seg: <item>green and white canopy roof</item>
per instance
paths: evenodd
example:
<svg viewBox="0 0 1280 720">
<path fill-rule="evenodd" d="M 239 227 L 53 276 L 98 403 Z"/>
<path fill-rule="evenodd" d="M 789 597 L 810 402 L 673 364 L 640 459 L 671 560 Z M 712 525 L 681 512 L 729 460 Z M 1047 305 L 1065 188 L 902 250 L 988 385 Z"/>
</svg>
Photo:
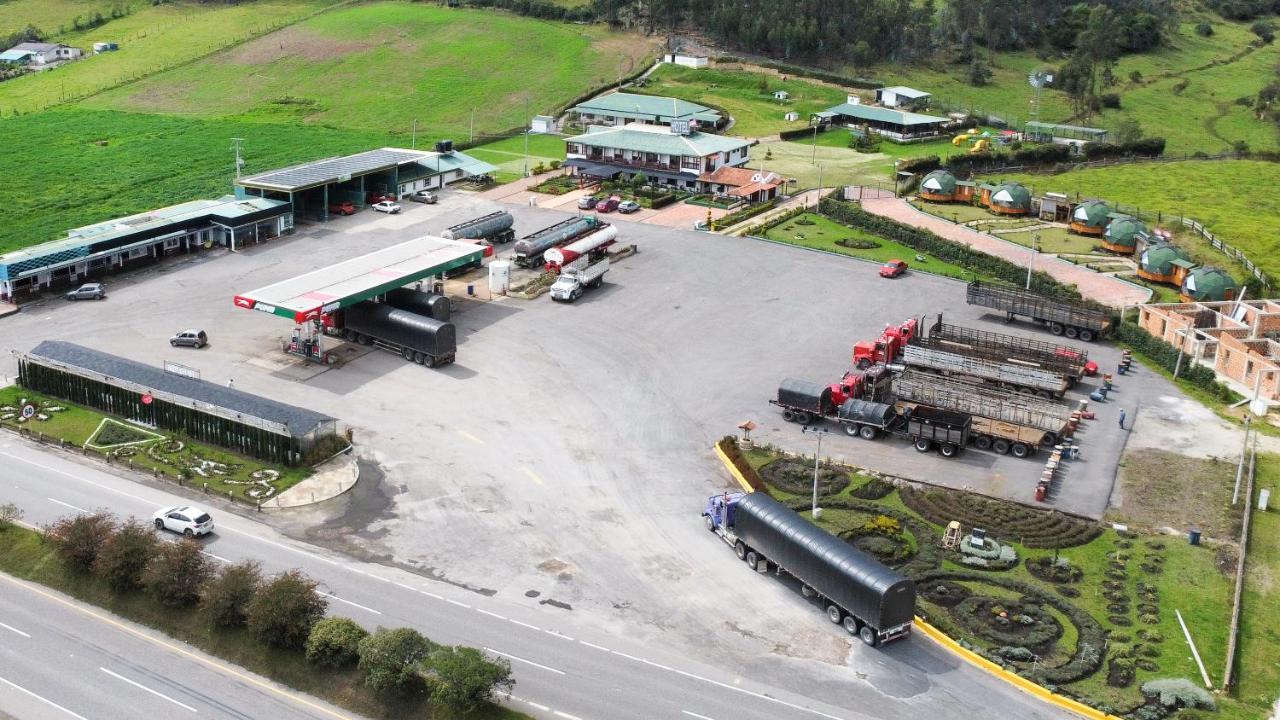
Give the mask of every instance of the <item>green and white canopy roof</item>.
<svg viewBox="0 0 1280 720">
<path fill-rule="evenodd" d="M 1031 192 L 1024 186 L 1015 182 L 1000 184 L 992 191 L 991 202 L 1006 207 L 1013 207 L 1030 208 L 1031 198 Z"/>
<path fill-rule="evenodd" d="M 1108 222 L 1113 210 L 1105 203 L 1099 200 L 1088 200 L 1077 206 L 1072 213 L 1072 221 L 1078 223 L 1092 227 L 1104 227 Z"/>
<path fill-rule="evenodd" d="M 938 194 L 954 194 L 957 184 L 955 176 L 947 170 L 936 170 L 927 174 L 921 185 L 921 189 L 927 192 Z"/>
<path fill-rule="evenodd" d="M 619 117 L 652 122 L 668 123 L 672 120 L 693 120 L 713 124 L 721 121 L 721 114 L 705 106 L 677 98 L 620 92 L 614 92 L 585 101 L 572 108 L 573 113 Z"/>
</svg>

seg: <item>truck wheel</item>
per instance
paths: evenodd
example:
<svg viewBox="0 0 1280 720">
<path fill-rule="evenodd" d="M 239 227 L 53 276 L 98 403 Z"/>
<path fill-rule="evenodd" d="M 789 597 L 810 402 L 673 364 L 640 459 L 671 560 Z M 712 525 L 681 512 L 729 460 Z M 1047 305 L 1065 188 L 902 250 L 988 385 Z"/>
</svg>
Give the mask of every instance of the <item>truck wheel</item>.
<svg viewBox="0 0 1280 720">
<path fill-rule="evenodd" d="M 426 357 L 423 353 L 419 352 L 415 352 L 413 357 L 413 361 L 418 364 L 423 365 L 426 361 Z"/>
<path fill-rule="evenodd" d="M 1082 341 L 1087 342 L 1092 342 L 1096 336 L 1092 330 L 1083 328 L 1079 330 L 1078 338 Z"/>
<path fill-rule="evenodd" d="M 745 557 L 745 561 L 748 567 L 753 570 L 757 570 L 760 562 L 760 557 L 753 551 L 748 551 Z"/>
<path fill-rule="evenodd" d="M 1011 447 L 1011 451 L 1014 456 L 1019 458 L 1023 458 L 1027 457 L 1031 454 L 1030 449 L 1028 446 L 1022 443 L 1014 443 Z"/>
<path fill-rule="evenodd" d="M 402 351 L 402 356 L 405 360 L 409 361 L 413 361 L 414 352 L 408 348 L 403 348 Z"/>
<path fill-rule="evenodd" d="M 829 619 L 833 624 L 838 624 L 842 621 L 844 614 L 840 607 L 834 604 L 829 604 L 826 609 L 826 612 Z"/>
<path fill-rule="evenodd" d="M 342 329 L 342 336 L 345 340 L 350 341 L 354 341 L 356 338 L 356 333 L 349 328 Z"/>
<path fill-rule="evenodd" d="M 782 414 L 785 421 L 790 422 L 796 422 L 796 416 L 794 411 L 790 409 L 784 409 Z"/>
<path fill-rule="evenodd" d="M 804 425 L 809 425 L 812 420 L 812 415 L 805 411 L 796 411 L 795 416 L 795 422 Z"/>
<path fill-rule="evenodd" d="M 931 441 L 924 438 L 916 438 L 913 443 L 916 450 L 920 452 L 928 452 L 931 448 Z"/>
<path fill-rule="evenodd" d="M 992 440 L 989 436 L 979 435 L 974 440 L 974 445 L 981 450 L 987 450 L 991 448 L 992 444 Z"/>
<path fill-rule="evenodd" d="M 713 518 L 709 515 L 704 515 L 704 524 L 707 530 L 714 532 L 715 528 Z"/>
<path fill-rule="evenodd" d="M 1049 390 L 1042 389 L 1035 392 L 1036 396 L 1042 399 L 1049 399 L 1052 397 L 1052 393 Z"/>
<path fill-rule="evenodd" d="M 871 647 L 876 647 L 878 644 L 878 638 L 874 629 L 867 625 L 863 625 L 859 632 L 860 639 L 867 645 Z"/>
<path fill-rule="evenodd" d="M 1065 336 L 1070 339 L 1074 339 L 1078 337 L 1079 331 L 1076 327 L 1070 326 L 1065 328 Z"/>
<path fill-rule="evenodd" d="M 877 433 L 876 428 L 868 425 L 863 425 L 858 428 L 858 433 L 863 439 L 870 440 L 875 440 Z"/>
<path fill-rule="evenodd" d="M 860 624 L 858 620 L 851 615 L 846 615 L 842 623 L 847 632 L 851 635 L 858 635 L 860 630 Z"/>
<path fill-rule="evenodd" d="M 1050 324 L 1050 330 L 1052 334 L 1057 335 L 1062 335 L 1065 329 L 1063 325 L 1055 322 Z"/>
<path fill-rule="evenodd" d="M 734 547 L 735 553 L 739 559 L 745 560 L 747 553 L 747 548 L 745 544 L 741 541 L 737 541 Z"/>
<path fill-rule="evenodd" d="M 956 445 L 949 443 L 944 443 L 939 446 L 939 452 L 943 457 L 950 458 L 955 457 L 958 452 L 958 448 Z"/>
<path fill-rule="evenodd" d="M 857 369 L 866 371 L 870 367 L 872 363 L 868 359 L 864 358 L 857 361 Z"/>
<path fill-rule="evenodd" d="M 367 346 L 372 346 L 374 343 L 374 338 L 368 335 L 361 335 L 361 343 Z"/>
<path fill-rule="evenodd" d="M 1002 455 L 1008 453 L 1010 449 L 1010 444 L 1007 440 L 1001 439 L 995 439 L 992 443 L 992 448 L 994 452 Z"/>
<path fill-rule="evenodd" d="M 844 430 L 846 434 L 852 437 L 856 437 L 859 432 L 859 426 L 854 423 L 848 423 L 843 425 Z"/>
</svg>

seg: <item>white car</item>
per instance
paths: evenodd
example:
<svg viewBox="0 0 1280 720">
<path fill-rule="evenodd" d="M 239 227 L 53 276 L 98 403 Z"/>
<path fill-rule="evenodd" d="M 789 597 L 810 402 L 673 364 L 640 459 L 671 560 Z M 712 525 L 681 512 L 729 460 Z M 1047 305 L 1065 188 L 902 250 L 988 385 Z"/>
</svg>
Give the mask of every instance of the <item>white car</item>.
<svg viewBox="0 0 1280 720">
<path fill-rule="evenodd" d="M 387 213 L 390 214 L 395 214 L 401 211 L 401 206 L 396 202 L 384 200 L 373 204 L 371 207 L 374 211 Z"/>
<path fill-rule="evenodd" d="M 180 533 L 188 537 L 193 537 L 211 533 L 214 528 L 214 524 L 208 512 L 196 506 L 183 506 L 157 511 L 153 516 L 155 528 L 159 530 L 167 530 Z"/>
</svg>

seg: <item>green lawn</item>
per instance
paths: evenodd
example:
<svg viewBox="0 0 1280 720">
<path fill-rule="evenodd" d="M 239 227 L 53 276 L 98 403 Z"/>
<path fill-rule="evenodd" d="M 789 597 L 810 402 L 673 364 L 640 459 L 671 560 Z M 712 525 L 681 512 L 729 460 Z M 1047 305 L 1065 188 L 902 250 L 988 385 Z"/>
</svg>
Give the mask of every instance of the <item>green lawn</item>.
<svg viewBox="0 0 1280 720">
<path fill-rule="evenodd" d="M 997 236 L 1030 248 L 1033 244 L 1033 236 L 1038 236 L 1035 245 L 1040 251 L 1053 254 L 1066 253 L 1079 253 L 1084 254 L 1091 253 L 1094 247 L 1100 244 L 1098 239 L 1070 233 L 1064 228 L 1053 227 L 1034 230 L 1010 231 L 996 231 Z"/>
<path fill-rule="evenodd" d="M 840 225 L 823 216 L 812 213 L 804 213 L 770 229 L 764 236 L 770 240 L 817 249 L 879 262 L 895 259 L 906 260 L 912 272 L 925 272 L 965 280 L 973 280 L 974 274 L 958 266 L 932 258 L 922 262 L 915 259 L 917 251 L 893 241 Z M 837 244 L 837 240 L 856 240 L 878 243 L 878 247 L 865 249 L 851 248 Z"/>
<path fill-rule="evenodd" d="M 616 80 L 619 61 L 627 59 L 638 66 L 653 52 L 657 42 L 603 27 L 547 22 L 504 13 L 420 4 L 379 2 L 335 9 L 192 65 L 137 82 L 86 101 L 87 107 L 200 116 L 255 115 L 265 112 L 273 120 L 272 102 L 287 97 L 295 104 L 301 123 L 384 130 L 408 131 L 416 119 L 421 137 L 470 138 L 473 111 L 477 135 L 524 127 L 526 106 L 530 114 L 550 113 L 585 91 Z M 494 42 L 495 38 L 519 38 L 519 42 Z"/>
<path fill-rule="evenodd" d="M 1177 217 L 1186 216 L 1202 222 L 1225 241 L 1241 249 L 1271 277 L 1280 278 L 1280 240 L 1273 231 L 1275 218 L 1280 217 L 1280 195 L 1249 190 L 1270 187 L 1280 182 L 1280 164 L 1261 161 L 1190 161 L 1138 164 L 1086 169 L 1051 176 L 1027 175 L 1005 178 L 1021 181 L 1036 192 L 1060 191 L 1087 197 L 1097 197 L 1141 209 L 1144 214 L 1162 214 L 1165 227 L 1178 228 Z M 1194 254 L 1198 243 L 1204 261 L 1226 266 L 1228 258 L 1185 232 L 1178 241 Z"/>
<path fill-rule="evenodd" d="M 521 135 L 488 143 L 465 151 L 469 155 L 499 167 L 495 180 L 500 183 L 509 182 L 523 176 L 526 164 L 525 153 L 525 136 Z M 565 157 L 565 144 L 562 136 L 552 135 L 530 134 L 528 138 L 528 168 L 532 168 L 540 163 L 547 164 L 554 160 L 564 161 Z"/>
</svg>

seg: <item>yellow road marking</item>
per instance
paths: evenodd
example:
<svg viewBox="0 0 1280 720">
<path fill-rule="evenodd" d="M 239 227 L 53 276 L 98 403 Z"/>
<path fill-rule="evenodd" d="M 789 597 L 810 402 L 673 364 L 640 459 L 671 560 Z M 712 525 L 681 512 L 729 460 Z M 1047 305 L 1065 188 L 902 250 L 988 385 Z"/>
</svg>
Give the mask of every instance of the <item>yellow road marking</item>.
<svg viewBox="0 0 1280 720">
<path fill-rule="evenodd" d="M 482 440 L 474 435 L 468 432 L 461 430 L 456 430 L 457 434 L 466 439 L 474 443 L 479 444 L 484 444 Z"/>
<path fill-rule="evenodd" d="M 211 668 L 334 718 L 341 720 L 351 720 L 348 716 L 340 714 L 297 695 L 282 690 L 268 683 L 241 672 L 226 664 L 202 656 L 170 643 L 160 640 L 104 615 L 82 607 L 27 582 L 12 577 L 0 572 L 0 578 L 12 584 L 50 600 L 82 614 L 119 629 L 143 640 L 170 650 Z"/>
<path fill-rule="evenodd" d="M 526 475 L 539 485 L 543 485 L 545 483 L 543 481 L 534 471 L 527 467 L 522 466 L 521 469 Z"/>
</svg>

